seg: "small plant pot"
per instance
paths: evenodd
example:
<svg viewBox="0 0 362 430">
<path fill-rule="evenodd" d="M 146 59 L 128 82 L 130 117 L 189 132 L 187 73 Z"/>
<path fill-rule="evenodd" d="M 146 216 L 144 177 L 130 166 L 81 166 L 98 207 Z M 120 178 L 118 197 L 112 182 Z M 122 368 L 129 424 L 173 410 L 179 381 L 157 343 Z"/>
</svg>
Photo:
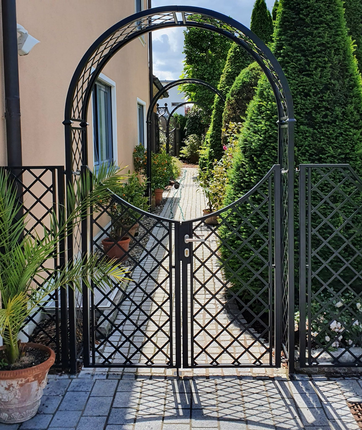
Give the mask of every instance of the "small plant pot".
<svg viewBox="0 0 362 430">
<path fill-rule="evenodd" d="M 13 370 L 9 370 L 0 371 L 0 422 L 8 424 L 15 423 L 20 423 L 28 420 L 35 416 L 41 403 L 41 398 L 43 394 L 43 390 L 47 383 L 47 375 L 50 368 L 54 363 L 55 359 L 55 355 L 54 351 L 47 347 L 39 344 L 27 343 L 25 349 L 29 347 L 46 351 L 49 355 L 48 359 L 42 363 L 35 366 L 23 369 Z"/>
<path fill-rule="evenodd" d="M 102 244 L 104 249 L 104 251 L 108 257 L 112 259 L 116 259 L 122 261 L 126 260 L 128 256 L 125 254 L 129 251 L 130 237 L 125 237 L 120 238 L 120 240 L 116 242 L 115 240 L 111 238 L 107 238 L 102 240 Z"/>
<path fill-rule="evenodd" d="M 156 206 L 160 205 L 162 200 L 163 190 L 164 189 L 155 189 L 155 193 L 154 191 L 155 197 L 155 202 Z"/>
<path fill-rule="evenodd" d="M 205 223 L 209 225 L 218 225 L 217 215 L 211 215 L 211 216 L 205 219 Z M 203 211 L 203 215 L 207 215 L 212 213 L 213 212 L 209 209 L 204 209 Z"/>
</svg>

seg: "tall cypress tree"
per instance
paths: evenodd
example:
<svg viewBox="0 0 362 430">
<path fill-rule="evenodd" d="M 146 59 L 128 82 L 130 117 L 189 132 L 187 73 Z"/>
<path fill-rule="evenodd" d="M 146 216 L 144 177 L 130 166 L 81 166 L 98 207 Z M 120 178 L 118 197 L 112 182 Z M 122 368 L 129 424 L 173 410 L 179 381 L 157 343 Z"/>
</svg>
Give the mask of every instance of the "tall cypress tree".
<svg viewBox="0 0 362 430">
<path fill-rule="evenodd" d="M 295 141 L 296 164 L 305 163 L 348 163 L 361 174 L 361 157 L 358 153 L 361 147 L 362 137 L 362 94 L 361 81 L 353 54 L 351 39 L 348 35 L 344 15 L 342 0 L 332 0 L 328 2 L 320 0 L 281 0 L 277 17 L 273 50 L 287 77 L 293 96 L 296 120 Z M 277 160 L 277 142 L 276 107 L 272 91 L 265 77 L 259 81 L 256 97 L 249 106 L 247 117 L 239 141 L 240 150 L 236 157 L 231 174 L 225 204 L 233 202 L 257 183 Z M 228 245 L 223 248 L 223 257 L 229 259 L 228 264 L 236 270 L 251 258 L 252 250 L 259 249 L 256 241 L 253 247 L 240 247 L 236 237 L 225 229 L 221 232 Z M 238 216 L 234 215 L 227 222 L 239 228 L 241 237 L 250 237 L 253 233 L 252 224 L 256 230 L 258 225 L 251 220 L 246 227 Z M 232 249 L 239 251 L 237 257 L 232 254 Z M 255 289 L 260 288 L 255 280 Z"/>
<path fill-rule="evenodd" d="M 251 29 L 257 36 L 263 40 L 266 45 L 272 40 L 273 28 L 273 22 L 272 17 L 270 13 L 264 0 L 256 0 L 253 9 L 251 19 Z"/>
<path fill-rule="evenodd" d="M 345 17 L 347 22 L 347 26 L 349 30 L 349 33 L 353 40 L 355 44 L 355 55 L 357 59 L 360 73 L 362 74 L 362 4 L 361 0 L 344 0 L 345 13 Z"/>
<path fill-rule="evenodd" d="M 226 60 L 231 44 L 230 40 L 216 33 L 200 28 L 195 28 L 191 27 L 186 29 L 184 33 L 185 38 L 184 43 L 184 48 L 185 60 L 182 78 L 195 78 L 204 80 L 214 87 L 217 87 L 222 73 L 224 69 Z M 197 84 L 183 84 L 182 89 L 189 97 L 194 102 L 203 109 L 206 117 L 210 120 L 214 98 L 214 93 L 205 87 Z"/>
<path fill-rule="evenodd" d="M 279 0 L 275 0 L 275 1 L 272 11 L 272 17 L 273 21 L 276 21 L 277 15 L 279 4 Z"/>
<path fill-rule="evenodd" d="M 222 142 L 222 118 L 225 106 L 225 102 L 215 95 L 210 128 L 206 140 L 206 145 L 210 150 L 206 153 L 207 159 L 206 166 L 210 167 L 215 159 L 220 159 L 223 153 Z M 219 82 L 218 88 L 226 97 L 230 90 L 235 80 L 242 70 L 251 63 L 251 58 L 241 46 L 234 44 L 230 48 L 225 66 Z M 252 13 L 251 30 L 266 43 L 270 42 L 273 32 L 273 25 L 271 15 L 267 8 L 264 0 L 256 0 Z M 204 167 L 203 160 L 201 160 L 201 167 Z"/>
</svg>

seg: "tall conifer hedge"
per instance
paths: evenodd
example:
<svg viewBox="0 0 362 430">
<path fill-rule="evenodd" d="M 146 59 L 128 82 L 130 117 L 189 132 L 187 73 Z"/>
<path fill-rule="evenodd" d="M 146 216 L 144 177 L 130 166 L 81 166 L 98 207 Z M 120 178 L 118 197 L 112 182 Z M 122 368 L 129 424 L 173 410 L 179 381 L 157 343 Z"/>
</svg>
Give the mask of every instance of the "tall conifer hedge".
<svg viewBox="0 0 362 430">
<path fill-rule="evenodd" d="M 349 33 L 353 40 L 355 44 L 355 55 L 357 59 L 360 73 L 362 74 L 362 0 L 344 0 L 345 13 L 345 17 L 347 22 L 347 26 L 349 30 Z"/>
<path fill-rule="evenodd" d="M 223 154 L 222 135 L 223 114 L 226 103 L 217 96 L 215 96 L 210 128 L 206 140 L 206 145 L 209 149 L 207 155 L 208 159 L 206 163 L 207 167 L 210 167 L 215 159 L 219 160 Z M 235 80 L 242 70 L 248 66 L 251 62 L 251 58 L 241 46 L 234 44 L 230 48 L 223 72 L 221 76 L 218 88 L 226 97 L 230 90 Z M 271 15 L 266 6 L 265 0 L 256 0 L 252 13 L 251 30 L 266 43 L 270 42 L 273 32 L 273 25 Z"/>
<path fill-rule="evenodd" d="M 357 153 L 361 147 L 362 119 L 362 100 L 361 81 L 352 52 L 352 45 L 347 33 L 342 1 L 338 0 L 280 0 L 274 36 L 274 54 L 280 63 L 288 80 L 293 97 L 296 121 L 295 146 L 296 164 L 305 163 L 348 163 L 361 174 L 361 155 Z M 226 198 L 226 203 L 231 203 L 243 195 L 263 177 L 277 160 L 277 139 L 276 108 L 273 95 L 268 82 L 264 76 L 259 82 L 256 96 L 249 106 L 246 120 L 239 141 L 240 151 L 235 158 Z M 229 229 L 222 229 L 222 234 L 227 243 L 223 250 L 223 256 L 228 262 L 228 266 L 236 270 L 253 255 L 250 247 L 241 247 Z M 242 225 L 241 219 L 232 214 L 228 222 L 239 228 L 241 237 L 249 237 L 258 226 L 251 220 L 248 226 Z M 250 280 L 249 273 L 241 273 L 241 281 L 234 286 L 238 290 Z M 257 277 L 253 283 L 253 287 L 257 292 L 260 287 Z M 233 256 L 232 250 L 237 250 L 238 254 Z M 246 300 L 249 293 L 245 292 Z M 255 249 L 259 249 L 256 242 Z"/>
</svg>

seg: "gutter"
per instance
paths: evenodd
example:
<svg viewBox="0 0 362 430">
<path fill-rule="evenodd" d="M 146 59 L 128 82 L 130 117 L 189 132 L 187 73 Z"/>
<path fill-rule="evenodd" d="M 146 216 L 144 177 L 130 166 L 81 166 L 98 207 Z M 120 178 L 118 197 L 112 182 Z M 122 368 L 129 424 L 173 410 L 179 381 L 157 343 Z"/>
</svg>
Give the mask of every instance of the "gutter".
<svg viewBox="0 0 362 430">
<path fill-rule="evenodd" d="M 5 95 L 5 114 L 6 124 L 7 154 L 8 166 L 12 167 L 17 166 L 22 166 L 21 124 L 20 113 L 20 99 L 19 82 L 18 59 L 17 24 L 16 15 L 16 0 L 2 0 L 2 17 L 3 39 L 4 71 Z"/>
</svg>

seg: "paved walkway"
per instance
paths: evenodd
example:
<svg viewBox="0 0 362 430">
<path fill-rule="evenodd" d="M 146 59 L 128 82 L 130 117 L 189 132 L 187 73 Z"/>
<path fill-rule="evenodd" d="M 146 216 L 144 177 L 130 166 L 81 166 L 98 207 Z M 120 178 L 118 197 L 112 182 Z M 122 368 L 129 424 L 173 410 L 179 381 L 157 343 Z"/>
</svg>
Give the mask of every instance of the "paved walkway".
<svg viewBox="0 0 362 430">
<path fill-rule="evenodd" d="M 289 380 L 282 369 L 254 368 L 181 370 L 178 375 L 173 369 L 154 369 L 85 369 L 76 377 L 50 375 L 39 412 L 34 419 L 20 425 L 0 425 L 0 429 L 41 430 L 53 429 L 94 430 L 202 430 L 209 429 L 228 430 L 295 429 L 359 429 L 347 405 L 347 400 L 357 396 L 362 398 L 362 382 L 357 378 L 329 378 L 322 376 L 299 376 L 294 380 Z M 194 199 L 203 199 L 201 192 L 195 194 L 194 171 L 187 169 L 182 188 L 176 198 L 164 208 L 177 219 L 197 218 L 204 204 Z M 231 325 L 219 341 L 227 343 L 240 329 L 240 325 L 235 327 Z M 243 334 L 243 343 L 252 344 L 261 353 L 262 345 L 256 343 L 251 332 Z M 145 306 L 155 312 L 155 320 L 164 318 L 161 312 L 158 316 L 155 304 L 163 297 L 158 297 L 153 301 L 145 302 Z M 214 303 L 209 303 L 207 308 L 216 313 L 222 305 L 222 298 L 218 297 Z M 216 333 L 229 322 L 220 314 L 218 325 L 211 329 Z M 201 309 L 207 297 L 198 297 Z M 121 342 L 119 335 L 115 333 L 112 342 Z M 183 204 L 177 205 L 177 198 L 181 196 Z M 199 360 L 207 362 L 209 358 L 200 356 Z M 152 333 L 152 326 L 147 326 L 148 333 Z M 134 359 L 142 361 L 142 357 L 135 355 Z M 205 334 L 200 332 L 200 344 Z M 245 360 L 250 360 L 250 356 L 245 353 Z M 200 260 L 206 256 L 199 254 Z M 157 343 L 165 340 L 157 338 Z"/>
<path fill-rule="evenodd" d="M 168 246 L 169 242 L 168 223 L 159 223 L 153 230 L 152 235 L 140 259 L 140 265 L 136 267 L 132 274 L 133 281 L 126 287 L 127 297 L 121 302 L 119 312 L 112 325 L 110 334 L 97 349 L 97 362 L 105 365 L 110 362 L 121 365 L 129 360 L 134 364 L 146 364 L 150 362 L 166 366 L 171 356 L 170 348 L 173 335 L 171 331 L 172 322 L 169 314 L 170 308 L 175 306 L 170 293 L 170 282 L 171 276 Z M 192 361 L 191 352 L 197 365 L 212 365 L 217 364 L 232 365 L 236 362 L 241 365 L 266 364 L 273 359 L 272 352 L 266 339 L 259 339 L 253 329 L 240 316 L 238 305 L 226 297 L 230 286 L 223 277 L 216 252 L 218 247 L 218 236 L 203 222 L 195 222 L 193 228 L 194 234 L 204 238 L 205 243 L 194 244 L 193 275 L 193 303 L 189 305 L 189 330 L 194 333 L 194 338 L 189 344 L 189 362 Z M 202 214 L 202 209 L 207 207 L 207 202 L 196 181 L 197 168 L 185 168 L 183 173 L 179 190 L 172 189 L 161 216 L 182 221 L 199 218 Z"/>
</svg>

